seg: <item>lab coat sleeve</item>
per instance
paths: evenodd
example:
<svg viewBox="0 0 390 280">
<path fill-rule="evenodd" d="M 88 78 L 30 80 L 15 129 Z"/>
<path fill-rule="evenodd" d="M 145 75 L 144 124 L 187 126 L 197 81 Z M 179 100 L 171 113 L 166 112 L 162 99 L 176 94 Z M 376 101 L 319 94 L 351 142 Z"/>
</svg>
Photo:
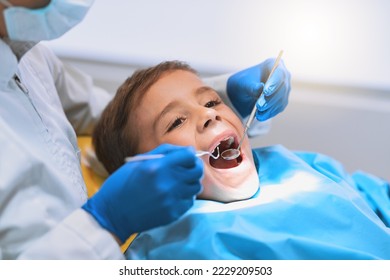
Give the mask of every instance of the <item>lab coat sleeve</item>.
<svg viewBox="0 0 390 280">
<path fill-rule="evenodd" d="M 22 259 L 75 259 L 75 255 L 79 259 L 94 259 L 98 260 L 105 259 L 121 259 L 125 258 L 115 240 L 110 233 L 102 229 L 92 216 L 83 210 L 78 209 L 52 230 L 43 236 L 24 251 L 18 258 Z M 89 232 L 87 237 L 85 232 Z"/>
<path fill-rule="evenodd" d="M 113 95 L 102 88 L 96 86 L 91 76 L 70 65 L 63 63 L 52 51 L 48 50 L 42 53 L 46 56 L 48 63 L 50 63 L 57 90 L 66 115 L 78 135 L 91 135 L 94 126 L 108 102 L 112 99 Z"/>
<path fill-rule="evenodd" d="M 224 103 L 228 105 L 236 114 L 237 116 L 241 116 L 240 115 L 230 100 L 228 96 L 226 88 L 227 86 L 227 82 L 229 78 L 233 74 L 226 74 L 210 77 L 203 78 L 203 82 L 218 92 Z M 253 122 L 248 131 L 248 137 L 254 137 L 267 134 L 271 127 L 271 120 L 260 122 L 256 120 Z M 242 118 L 242 122 L 245 123 L 248 118 Z"/>
<path fill-rule="evenodd" d="M 39 150 L 30 145 L 29 141 L 36 143 L 33 138 L 28 138 L 32 134 L 16 134 L 2 118 L 0 113 L 0 179 L 0 259 L 119 259 L 123 258 L 120 247 L 110 233 L 101 227 L 90 215 L 80 208 L 84 200 L 75 190 L 74 186 L 56 173 L 52 167 L 54 163 L 48 159 L 42 159 Z"/>
</svg>

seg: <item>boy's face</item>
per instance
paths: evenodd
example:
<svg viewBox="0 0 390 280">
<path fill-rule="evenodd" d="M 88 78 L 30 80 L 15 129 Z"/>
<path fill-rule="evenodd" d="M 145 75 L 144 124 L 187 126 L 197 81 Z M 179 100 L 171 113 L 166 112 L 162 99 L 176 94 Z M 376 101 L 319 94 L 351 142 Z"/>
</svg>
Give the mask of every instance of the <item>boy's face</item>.
<svg viewBox="0 0 390 280">
<path fill-rule="evenodd" d="M 137 126 L 142 131 L 140 141 L 140 153 L 146 152 L 163 143 L 169 143 L 184 146 L 193 146 L 197 150 L 214 151 L 216 147 L 220 147 L 220 152 L 227 148 L 230 142 L 234 141 L 231 145 L 236 148 L 242 136 L 244 128 L 240 120 L 230 108 L 224 104 L 217 93 L 212 89 L 204 85 L 202 81 L 193 73 L 181 70 L 177 70 L 163 75 L 146 93 L 136 111 Z M 246 199 L 254 195 L 258 189 L 259 181 L 254 163 L 250 145 L 246 137 L 241 147 L 241 155 L 237 160 L 226 161 L 221 158 L 214 160 L 208 156 L 203 156 L 205 175 L 202 182 L 204 190 L 198 197 L 200 198 L 227 202 Z"/>
</svg>

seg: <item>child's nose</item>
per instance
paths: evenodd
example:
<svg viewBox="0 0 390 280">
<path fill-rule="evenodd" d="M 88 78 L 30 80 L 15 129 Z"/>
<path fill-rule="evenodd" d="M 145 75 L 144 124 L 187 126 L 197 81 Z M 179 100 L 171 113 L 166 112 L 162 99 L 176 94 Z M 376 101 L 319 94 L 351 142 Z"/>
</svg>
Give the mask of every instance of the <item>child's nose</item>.
<svg viewBox="0 0 390 280">
<path fill-rule="evenodd" d="M 202 131 L 208 128 L 216 123 L 216 122 L 221 120 L 221 119 L 218 113 L 215 109 L 211 108 L 205 108 L 202 110 L 202 114 L 199 123 L 199 130 Z"/>
</svg>

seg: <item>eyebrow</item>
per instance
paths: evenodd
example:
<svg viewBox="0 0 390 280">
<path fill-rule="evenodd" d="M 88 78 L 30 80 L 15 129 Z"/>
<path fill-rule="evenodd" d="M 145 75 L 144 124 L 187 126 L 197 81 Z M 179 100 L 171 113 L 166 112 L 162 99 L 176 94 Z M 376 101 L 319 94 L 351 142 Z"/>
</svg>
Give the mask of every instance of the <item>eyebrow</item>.
<svg viewBox="0 0 390 280">
<path fill-rule="evenodd" d="M 169 112 L 175 107 L 178 105 L 178 101 L 175 100 L 171 102 L 166 106 L 165 106 L 163 110 L 158 114 L 153 123 L 153 128 L 155 129 L 159 121 Z M 198 88 L 197 88 L 195 92 L 195 95 L 198 96 L 205 92 L 210 91 L 214 91 L 215 93 L 215 90 L 208 86 L 203 86 Z"/>
<path fill-rule="evenodd" d="M 208 86 L 201 86 L 203 87 L 199 87 L 195 92 L 195 95 L 199 95 L 203 93 L 208 91 L 212 91 L 214 92 L 216 91 L 212 88 Z"/>
</svg>

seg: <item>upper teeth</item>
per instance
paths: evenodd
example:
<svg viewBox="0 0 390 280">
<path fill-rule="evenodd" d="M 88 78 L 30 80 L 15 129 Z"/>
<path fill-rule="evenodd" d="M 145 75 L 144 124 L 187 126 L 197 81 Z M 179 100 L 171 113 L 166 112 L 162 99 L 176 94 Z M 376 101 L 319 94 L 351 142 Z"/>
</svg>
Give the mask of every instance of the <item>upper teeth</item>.
<svg viewBox="0 0 390 280">
<path fill-rule="evenodd" d="M 227 138 L 222 141 L 227 141 L 227 142 L 229 146 L 233 144 L 234 142 L 234 138 L 231 136 Z"/>
<path fill-rule="evenodd" d="M 225 147 L 231 147 L 231 146 L 234 142 L 234 138 L 231 136 L 228 137 L 222 140 L 214 150 L 213 153 L 217 151 L 215 150 L 220 146 L 222 142 L 226 142 L 224 146 Z"/>
</svg>

